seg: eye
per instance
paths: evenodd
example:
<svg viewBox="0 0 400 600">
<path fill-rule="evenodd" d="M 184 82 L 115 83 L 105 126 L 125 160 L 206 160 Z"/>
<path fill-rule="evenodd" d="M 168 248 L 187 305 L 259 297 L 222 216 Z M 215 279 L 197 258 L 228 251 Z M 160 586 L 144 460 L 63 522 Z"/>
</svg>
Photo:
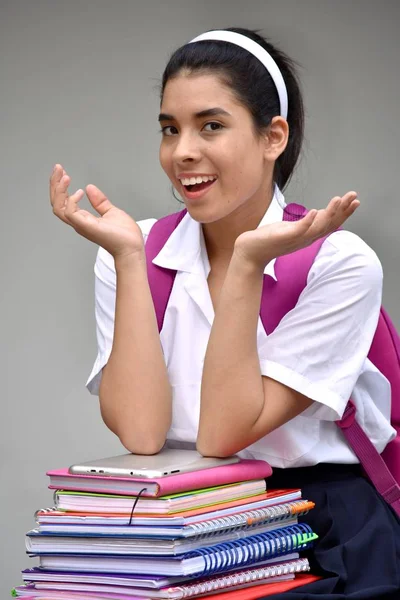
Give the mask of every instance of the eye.
<svg viewBox="0 0 400 600">
<path fill-rule="evenodd" d="M 212 126 L 211 130 L 206 130 L 209 131 L 217 131 L 223 128 L 223 127 L 224 126 L 217 122 L 208 122 L 210 123 L 206 123 L 204 127 L 211 126 Z M 214 127 L 215 126 L 217 127 Z"/>
<path fill-rule="evenodd" d="M 169 136 L 174 134 L 172 133 L 167 130 L 174 129 L 176 130 L 176 127 L 172 126 L 165 126 L 160 129 L 160 133 L 164 134 L 162 135 Z"/>
</svg>

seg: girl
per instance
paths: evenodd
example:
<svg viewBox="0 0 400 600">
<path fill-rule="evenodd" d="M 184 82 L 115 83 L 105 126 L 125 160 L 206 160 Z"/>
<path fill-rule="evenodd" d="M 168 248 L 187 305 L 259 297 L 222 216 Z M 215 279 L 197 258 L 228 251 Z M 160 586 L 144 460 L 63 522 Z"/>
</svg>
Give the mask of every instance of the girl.
<svg viewBox="0 0 400 600">
<path fill-rule="evenodd" d="M 116 207 L 95 185 L 86 186 L 86 193 L 99 218 L 78 207 L 83 189 L 68 196 L 69 175 L 57 164 L 49 181 L 53 213 L 79 233 L 100 246 L 95 266 L 98 355 L 87 385 L 92 393 L 99 394 L 101 414 L 105 422 L 131 453 L 157 453 L 165 443 L 195 445 L 203 455 L 226 456 L 234 453 L 267 460 L 275 469 L 268 487 L 299 487 L 318 507 L 305 518 L 321 538 L 313 551 L 313 570 L 323 573 L 325 579 L 283 595 L 287 598 L 383 599 L 399 597 L 400 521 L 363 476 L 356 458 L 333 422 L 341 417 L 350 395 L 356 403 L 360 422 L 380 453 L 395 434 L 390 424 L 390 388 L 387 381 L 367 358 L 377 323 L 382 293 L 382 268 L 374 252 L 355 234 L 337 230 L 360 205 L 355 191 L 333 198 L 324 210 L 312 210 L 299 222 L 283 222 L 284 190 L 297 163 L 303 139 L 303 103 L 293 62 L 254 31 L 231 29 L 206 33 L 175 51 L 163 73 L 159 121 L 161 126 L 160 164 L 182 197 L 188 211 L 153 262 L 177 272 L 160 335 L 147 279 L 144 247 L 154 219 L 137 222 Z M 276 279 L 275 258 L 304 247 L 329 233 L 308 275 L 308 282 L 294 309 L 287 314 L 268 337 L 258 319 L 264 275 Z"/>
</svg>

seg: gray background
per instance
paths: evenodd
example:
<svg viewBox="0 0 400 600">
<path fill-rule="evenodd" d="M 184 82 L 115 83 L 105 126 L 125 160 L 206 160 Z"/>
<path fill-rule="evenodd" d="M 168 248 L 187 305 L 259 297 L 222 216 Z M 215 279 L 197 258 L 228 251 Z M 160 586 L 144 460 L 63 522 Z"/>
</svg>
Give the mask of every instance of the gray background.
<svg viewBox="0 0 400 600">
<path fill-rule="evenodd" d="M 397 284 L 399 206 L 398 201 L 399 80 L 399 2 L 395 0 L 274 0 L 268 1 L 130 0 L 0 0 L 0 49 L 1 131 L 0 135 L 2 320 L 3 393 L 0 442 L 1 446 L 1 597 L 7 597 L 12 586 L 20 582 L 19 571 L 37 562 L 25 556 L 24 533 L 34 525 L 34 510 L 53 505 L 44 471 L 87 458 L 123 452 L 121 444 L 102 424 L 96 397 L 91 397 L 84 386 L 96 355 L 93 291 L 93 265 L 97 249 L 52 215 L 48 199 L 48 179 L 54 162 L 62 163 L 72 178 L 71 191 L 93 182 L 106 192 L 114 203 L 131 213 L 136 219 L 161 216 L 178 208 L 168 181 L 158 163 L 158 85 L 169 54 L 177 47 L 209 28 L 236 26 L 259 28 L 300 64 L 307 113 L 305 145 L 301 164 L 285 198 L 321 208 L 331 197 L 355 188 L 362 205 L 346 227 L 361 235 L 378 253 L 385 271 L 384 301 L 396 324 L 400 324 Z"/>
</svg>

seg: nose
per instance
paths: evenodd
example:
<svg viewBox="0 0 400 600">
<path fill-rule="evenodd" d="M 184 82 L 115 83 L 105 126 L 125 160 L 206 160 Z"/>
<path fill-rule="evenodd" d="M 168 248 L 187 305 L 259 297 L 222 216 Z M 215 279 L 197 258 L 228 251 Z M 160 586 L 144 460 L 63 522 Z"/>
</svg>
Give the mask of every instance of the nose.
<svg viewBox="0 0 400 600">
<path fill-rule="evenodd" d="M 181 133 L 178 137 L 177 135 L 173 155 L 173 159 L 177 164 L 186 162 L 190 162 L 199 160 L 201 156 L 201 151 L 200 147 L 199 142 L 196 135 L 189 132 L 187 133 Z"/>
</svg>

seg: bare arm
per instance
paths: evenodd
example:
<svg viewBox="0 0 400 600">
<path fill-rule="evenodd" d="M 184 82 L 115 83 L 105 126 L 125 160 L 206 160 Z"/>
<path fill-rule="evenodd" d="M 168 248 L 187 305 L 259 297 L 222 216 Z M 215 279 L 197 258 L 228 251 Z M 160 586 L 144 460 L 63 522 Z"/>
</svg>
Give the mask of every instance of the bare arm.
<svg viewBox="0 0 400 600">
<path fill-rule="evenodd" d="M 100 389 L 100 405 L 103 418 L 108 427 L 116 434 L 127 449 L 135 453 L 150 454 L 158 452 L 164 444 L 171 420 L 171 392 L 161 348 L 155 313 L 148 284 L 143 239 L 140 228 L 128 214 L 114 206 L 106 196 L 94 185 L 86 185 L 86 194 L 97 215 L 79 208 L 79 201 L 83 198 L 84 190 L 79 190 L 70 196 L 67 191 L 70 179 L 61 165 L 56 165 L 50 178 L 50 199 L 54 214 L 62 221 L 70 226 L 80 235 L 102 247 L 113 256 L 116 270 L 116 306 L 113 345 L 108 364 L 104 367 Z"/>
<path fill-rule="evenodd" d="M 112 351 L 107 364 L 103 369 L 99 396 L 102 417 L 107 426 L 116 433 L 125 447 L 130 451 L 135 453 L 150 454 L 158 452 L 164 444 L 171 421 L 172 407 L 171 392 L 161 346 L 153 304 L 148 284 L 144 252 L 139 255 L 117 258 L 115 262 L 117 280 L 114 337 Z"/>
<path fill-rule="evenodd" d="M 228 456 L 248 446 L 303 411 L 313 401 L 276 381 L 261 375 L 256 339 L 258 319 L 263 279 L 263 272 L 249 266 L 234 258 L 229 267 L 221 294 L 207 350 L 203 373 L 201 401 L 200 424 L 197 445 L 199 452 L 206 455 L 221 456 Z"/>
<path fill-rule="evenodd" d="M 257 346 L 256 335 L 261 296 L 264 266 L 273 258 L 291 252 L 336 229 L 358 206 L 355 193 L 349 193 L 341 199 L 335 198 L 324 211 L 312 212 L 300 222 L 272 224 L 244 234 L 238 238 L 233 256 L 222 288 L 206 354 L 202 382 L 200 421 L 197 448 L 203 455 L 226 456 L 241 450 L 258 440 L 304 411 L 312 403 L 311 399 L 272 379 L 261 375 Z"/>
</svg>

